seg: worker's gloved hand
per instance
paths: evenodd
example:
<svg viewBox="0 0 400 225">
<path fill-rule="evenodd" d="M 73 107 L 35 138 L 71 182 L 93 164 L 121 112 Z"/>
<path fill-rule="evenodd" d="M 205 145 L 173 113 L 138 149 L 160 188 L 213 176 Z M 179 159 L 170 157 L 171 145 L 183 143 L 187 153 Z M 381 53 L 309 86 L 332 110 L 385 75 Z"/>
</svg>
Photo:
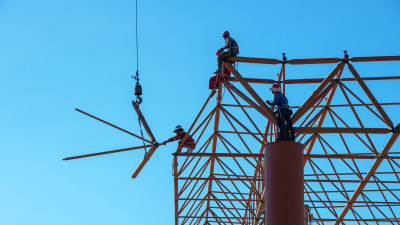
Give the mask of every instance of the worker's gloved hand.
<svg viewBox="0 0 400 225">
<path fill-rule="evenodd" d="M 268 99 L 266 102 L 269 106 L 271 103 Z"/>
<path fill-rule="evenodd" d="M 220 51 L 223 52 L 224 50 L 224 48 L 220 48 Z"/>
</svg>

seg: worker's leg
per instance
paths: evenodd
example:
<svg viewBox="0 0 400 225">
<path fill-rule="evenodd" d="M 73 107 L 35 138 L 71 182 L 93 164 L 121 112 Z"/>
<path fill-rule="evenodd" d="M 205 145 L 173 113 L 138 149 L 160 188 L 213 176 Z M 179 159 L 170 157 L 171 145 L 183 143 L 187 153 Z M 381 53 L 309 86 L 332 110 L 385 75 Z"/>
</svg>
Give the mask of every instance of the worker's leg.
<svg viewBox="0 0 400 225">
<path fill-rule="evenodd" d="M 279 135 L 279 139 L 284 139 L 284 125 L 285 123 L 283 118 L 282 117 L 281 113 L 278 113 L 277 116 L 278 121 Z"/>
<path fill-rule="evenodd" d="M 218 68 L 216 72 L 221 72 L 222 71 L 221 67 L 222 69 L 223 58 L 222 54 L 224 53 L 220 53 L 220 55 L 219 53 L 217 58 Z"/>
<path fill-rule="evenodd" d="M 230 53 L 229 51 L 227 52 L 223 52 L 219 54 L 217 59 L 218 65 L 218 70 L 215 72 L 218 73 L 222 71 L 222 66 L 223 62 L 227 62 L 232 63 L 227 60 L 228 58 L 233 56 L 231 51 Z"/>
<path fill-rule="evenodd" d="M 287 125 L 287 129 L 288 129 L 292 138 L 295 138 L 294 130 L 292 122 L 290 110 L 288 109 L 283 109 L 282 112 L 282 114 Z"/>
<path fill-rule="evenodd" d="M 187 152 L 190 153 L 193 151 L 193 148 L 189 147 L 187 147 Z"/>
</svg>

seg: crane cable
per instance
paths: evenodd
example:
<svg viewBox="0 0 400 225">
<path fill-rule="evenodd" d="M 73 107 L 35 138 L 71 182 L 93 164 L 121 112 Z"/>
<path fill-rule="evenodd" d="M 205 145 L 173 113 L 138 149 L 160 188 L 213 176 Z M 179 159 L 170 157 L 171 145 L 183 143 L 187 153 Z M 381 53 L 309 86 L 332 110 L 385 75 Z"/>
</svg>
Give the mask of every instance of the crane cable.
<svg viewBox="0 0 400 225">
<path fill-rule="evenodd" d="M 142 103 L 142 98 L 140 97 L 142 94 L 142 88 L 139 82 L 139 58 L 138 39 L 138 0 L 136 0 L 136 58 L 137 60 L 136 64 L 137 68 L 135 76 L 131 76 L 136 80 L 135 91 L 136 99 L 136 103 L 138 103 L 138 105 Z"/>
<path fill-rule="evenodd" d="M 142 88 L 139 82 L 139 58 L 138 39 L 138 0 L 136 0 L 136 60 L 136 72 L 135 76 L 132 76 L 136 81 L 135 89 L 136 101 L 138 108 L 142 102 L 142 98 L 140 97 L 142 94 Z M 138 114 L 138 121 L 140 129 L 142 140 L 144 139 L 142 125 L 140 120 L 140 116 Z M 144 156 L 146 156 L 147 152 L 147 148 L 144 148 L 145 152 Z M 143 147 L 145 144 L 143 140 L 143 142 Z"/>
</svg>

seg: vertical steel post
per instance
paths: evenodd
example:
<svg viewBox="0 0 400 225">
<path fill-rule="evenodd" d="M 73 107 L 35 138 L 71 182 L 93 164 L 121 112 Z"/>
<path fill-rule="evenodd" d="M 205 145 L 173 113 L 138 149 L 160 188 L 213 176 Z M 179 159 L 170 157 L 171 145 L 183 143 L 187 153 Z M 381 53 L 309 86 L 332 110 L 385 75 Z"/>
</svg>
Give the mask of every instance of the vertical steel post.
<svg viewBox="0 0 400 225">
<path fill-rule="evenodd" d="M 293 141 L 280 141 L 267 144 L 265 148 L 264 159 L 265 164 L 264 168 L 265 186 L 265 225 L 304 225 L 304 184 L 303 153 L 304 145 Z"/>
</svg>

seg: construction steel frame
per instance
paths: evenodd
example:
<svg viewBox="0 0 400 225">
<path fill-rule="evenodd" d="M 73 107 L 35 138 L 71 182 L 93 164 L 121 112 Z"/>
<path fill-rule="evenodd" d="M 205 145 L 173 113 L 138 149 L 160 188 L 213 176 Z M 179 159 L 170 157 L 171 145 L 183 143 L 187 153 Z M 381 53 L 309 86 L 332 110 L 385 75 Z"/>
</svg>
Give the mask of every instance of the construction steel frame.
<svg viewBox="0 0 400 225">
<path fill-rule="evenodd" d="M 350 58 L 345 50 L 343 58 L 287 59 L 284 52 L 281 60 L 264 58 L 235 57 L 229 59 L 230 62 L 281 65 L 277 79 L 245 78 L 232 64 L 225 63 L 234 76 L 226 79 L 222 79 L 218 89 L 211 91 L 187 132 L 195 138 L 197 147 L 191 152 L 186 152 L 182 145 L 187 136 L 182 141 L 173 157 L 174 181 L 175 225 L 224 224 L 237 224 L 258 225 L 264 223 L 264 193 L 263 160 L 265 144 L 275 141 L 277 134 L 277 118 L 272 108 L 268 107 L 265 102 L 267 97 L 256 91 L 260 86 L 264 89 L 274 83 L 280 83 L 284 93 L 288 90 L 286 85 L 318 84 L 315 90 L 298 106 L 292 106 L 294 113 L 292 118 L 294 123 L 297 141 L 305 145 L 304 159 L 304 193 L 308 223 L 325 224 L 377 224 L 381 223 L 400 224 L 400 152 L 391 150 L 400 134 L 399 124 L 393 122 L 387 113 L 389 108 L 399 106 L 400 102 L 390 102 L 380 103 L 365 81 L 399 80 L 400 76 L 362 77 L 351 63 L 358 62 L 391 61 L 400 60 L 400 56 L 356 57 Z M 149 145 L 66 158 L 66 160 L 151 147 L 149 151 L 131 177 L 135 178 L 159 146 L 139 109 L 137 103 L 132 103 L 150 139 L 148 140 L 80 110 L 78 111 L 144 141 Z M 307 64 L 334 64 L 333 69 L 326 77 L 318 78 L 286 79 L 286 69 L 287 65 L 304 65 Z M 339 95 L 342 103 L 332 104 L 334 97 Z M 347 69 L 351 77 L 342 78 L 343 71 Z M 383 140 L 387 140 L 383 148 L 377 147 Z M 351 88 L 348 82 L 352 82 L 359 88 Z M 368 120 L 361 118 L 366 114 L 370 115 Z M 211 103 L 214 96 L 217 103 Z"/>
</svg>

